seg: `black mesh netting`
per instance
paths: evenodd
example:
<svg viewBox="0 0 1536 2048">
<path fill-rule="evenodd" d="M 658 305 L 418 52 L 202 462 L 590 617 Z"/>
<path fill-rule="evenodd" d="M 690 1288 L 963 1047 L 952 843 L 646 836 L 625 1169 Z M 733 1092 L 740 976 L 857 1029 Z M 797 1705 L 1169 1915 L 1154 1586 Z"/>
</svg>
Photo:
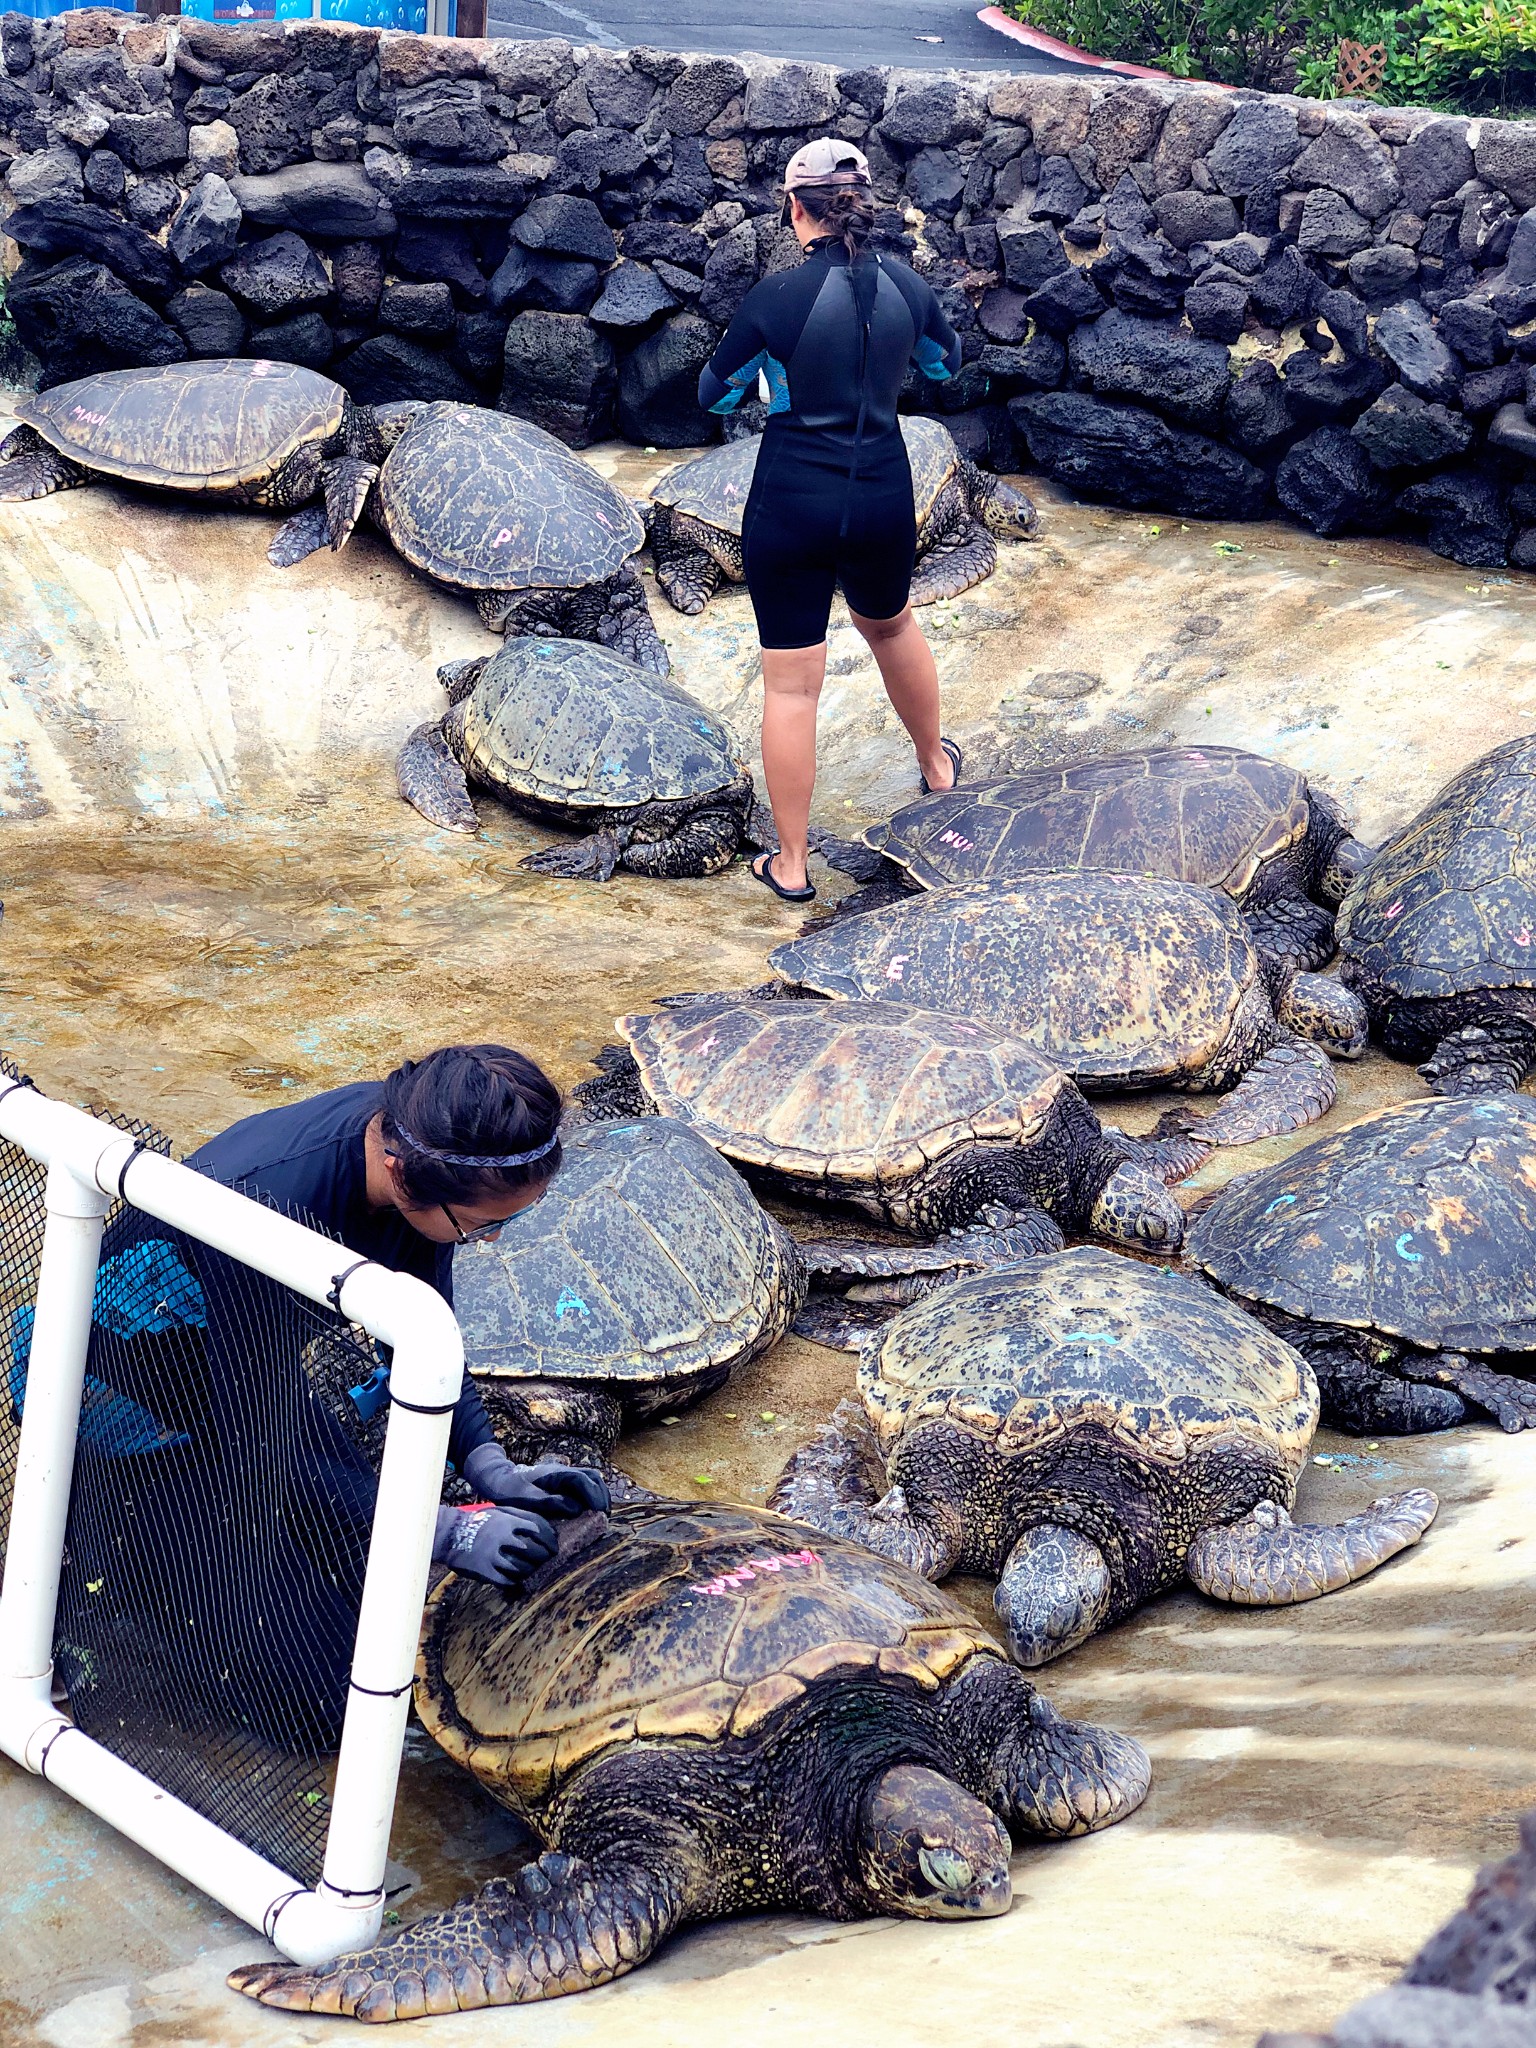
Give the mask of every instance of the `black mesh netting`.
<svg viewBox="0 0 1536 2048">
<path fill-rule="evenodd" d="M 120 1202 L 108 1216 L 98 1277 L 55 1639 L 55 1662 L 75 1721 L 102 1744 L 306 1884 L 319 1878 L 328 1816 L 327 1773 L 339 1741 L 387 1408 L 378 1359 L 366 1335 L 337 1316 Z M 8 1518 L 44 1219 L 42 1170 L 16 1148 L 0 1143 L 0 1359 L 9 1397 L 0 1401 L 0 1511 Z M 142 1125 L 108 1117 L 147 1148 L 169 1151 L 165 1140 Z"/>
</svg>

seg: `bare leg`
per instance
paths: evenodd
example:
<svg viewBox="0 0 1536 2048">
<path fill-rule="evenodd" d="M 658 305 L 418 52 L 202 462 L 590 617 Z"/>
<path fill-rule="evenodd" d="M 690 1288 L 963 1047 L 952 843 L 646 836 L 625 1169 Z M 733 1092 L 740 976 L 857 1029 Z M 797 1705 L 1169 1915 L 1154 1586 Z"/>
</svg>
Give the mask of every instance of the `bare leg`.
<svg viewBox="0 0 1536 2048">
<path fill-rule="evenodd" d="M 825 673 L 826 641 L 801 649 L 763 649 L 764 699 L 762 750 L 765 779 L 780 846 L 773 858 L 773 876 L 784 888 L 797 889 L 807 887 L 808 832 L 810 805 L 815 781 L 817 708 Z"/>
<path fill-rule="evenodd" d="M 940 744 L 940 706 L 938 677 L 932 652 L 910 606 L 892 619 L 875 620 L 850 612 L 853 623 L 871 648 L 889 698 L 914 745 L 921 771 L 933 792 L 954 786 L 955 766 Z"/>
</svg>

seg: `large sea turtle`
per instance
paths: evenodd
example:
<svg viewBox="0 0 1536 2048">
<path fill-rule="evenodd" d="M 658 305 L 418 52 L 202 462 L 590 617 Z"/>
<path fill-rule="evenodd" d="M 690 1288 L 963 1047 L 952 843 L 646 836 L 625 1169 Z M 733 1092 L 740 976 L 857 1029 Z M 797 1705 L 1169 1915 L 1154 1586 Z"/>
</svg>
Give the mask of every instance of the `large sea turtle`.
<svg viewBox="0 0 1536 2048">
<path fill-rule="evenodd" d="M 579 1128 L 568 1134 L 562 1171 L 540 1202 L 513 1220 L 496 1240 L 462 1248 L 454 1264 L 455 1312 L 464 1336 L 466 1358 L 507 1454 L 526 1464 L 545 1456 L 605 1466 L 622 1427 L 678 1412 L 714 1389 L 782 1336 L 806 1292 L 806 1271 L 792 1239 L 762 1208 L 737 1172 L 696 1134 L 676 1120 L 650 1118 Z"/>
<path fill-rule="evenodd" d="M 653 1110 L 684 1120 L 757 1183 L 790 1198 L 840 1205 L 894 1229 L 933 1239 L 955 1228 L 991 1234 L 999 1214 L 1008 1220 L 1003 1254 L 1060 1244 L 1053 1219 L 1130 1245 L 1169 1249 L 1182 1241 L 1182 1211 L 1135 1141 L 1101 1124 L 1068 1076 L 1030 1047 L 976 1022 L 894 1003 L 792 1003 L 726 997 L 616 1020 L 626 1044 L 605 1056 L 602 1074 L 572 1091 L 589 1116 L 626 1116 Z M 1022 1247 L 1016 1233 L 1030 1225 L 1040 1230 L 1036 1247 Z M 857 1250 L 849 1245 L 842 1270 L 856 1271 Z M 883 1252 L 873 1255 L 872 1273 L 888 1271 Z"/>
<path fill-rule="evenodd" d="M 585 838 L 527 856 L 520 865 L 547 874 L 609 878 L 616 868 L 653 876 L 704 876 L 726 866 L 751 833 L 754 785 L 729 732 L 673 680 L 589 642 L 531 637 L 511 641 L 493 656 L 450 663 L 438 671 L 451 699 L 448 714 L 413 731 L 396 760 L 400 795 L 436 825 L 471 833 L 480 829 L 469 787 L 485 789 L 522 812 L 585 832 Z"/>
<path fill-rule="evenodd" d="M 1536 1349 L 1536 1101 L 1507 1092 L 1482 1098 L 1407 1101 L 1382 1110 L 1226 1187 L 1193 1225 L 1188 1250 L 1193 1261 L 1307 1356 L 1319 1381 L 1324 1422 L 1366 1435 L 1448 1428 L 1481 1410 L 1511 1432 L 1536 1425 L 1536 1385 L 1491 1364 L 1501 1355 L 1528 1372 Z"/>
<path fill-rule="evenodd" d="M 411 401 L 390 410 L 410 418 L 386 456 L 369 504 L 369 513 L 404 560 L 436 581 L 473 596 L 482 621 L 494 632 L 594 640 L 660 674 L 670 667 L 632 558 L 645 540 L 639 513 L 593 468 L 543 429 L 497 411 L 448 401 Z M 291 522 L 268 551 L 277 566 L 289 566 L 322 544 L 317 520 Z"/>
<path fill-rule="evenodd" d="M 871 904 L 905 886 L 927 888 L 981 879 L 1016 880 L 1043 871 L 1095 869 L 1168 878 L 1218 889 L 1243 910 L 1260 950 L 1299 969 L 1324 965 L 1333 952 L 1333 910 L 1370 857 L 1334 801 L 1289 765 L 1223 746 L 1162 746 L 1025 771 L 1001 781 L 940 791 L 914 802 L 864 833 L 865 858 L 830 856 L 878 891 L 853 907 Z"/>
<path fill-rule="evenodd" d="M 1200 1281 L 1084 1246 L 969 1277 L 901 1313 L 865 1344 L 858 1393 L 785 1468 L 770 1504 L 813 1526 L 860 1541 L 934 1580 L 960 1569 L 998 1579 L 995 1603 L 1015 1656 L 1028 1667 L 1051 1660 L 1185 1578 L 1213 1598 L 1248 1605 L 1291 1605 L 1342 1588 L 1419 1538 L 1437 1511 L 1434 1494 L 1418 1489 L 1380 1500 L 1341 1526 L 1294 1526 L 1289 1513 L 1318 1419 L 1318 1387 L 1301 1355 Z"/>
<path fill-rule="evenodd" d="M 1420 1069 L 1438 1095 L 1457 1095 L 1519 1087 L 1536 1063 L 1536 738 L 1525 737 L 1495 748 L 1455 776 L 1417 817 L 1387 844 L 1346 899 L 1338 918 L 1342 979 L 1363 998 L 1389 1053 L 1426 1062 Z"/>
<path fill-rule="evenodd" d="M 918 565 L 912 582 L 911 601 L 919 605 L 958 594 L 991 574 L 996 565 L 996 536 L 1012 541 L 1033 537 L 1039 524 L 1035 509 L 1022 491 L 962 458 L 948 430 L 936 419 L 913 415 L 900 420 L 913 477 Z M 653 490 L 648 515 L 657 582 L 676 610 L 698 614 L 724 581 L 744 581 L 742 520 L 762 441 L 760 436 L 730 441 L 671 470 Z"/>
<path fill-rule="evenodd" d="M 848 1920 L 871 1914 L 966 1920 L 1009 1910 L 1009 1833 L 1064 1838 L 1108 1826 L 1139 1806 L 1151 1778 L 1147 1754 L 1129 1737 L 1061 1718 L 959 1605 L 899 1565 L 756 1508 L 660 1503 L 621 1506 L 591 1548 L 563 1550 L 516 1601 L 497 1589 L 450 1576 L 432 1598 L 417 1679 L 417 1708 L 434 1738 L 547 1845 L 537 1860 L 365 1950 L 309 1969 L 265 1961 L 234 1971 L 231 1986 L 271 2006 L 382 2021 L 535 2001 L 600 1985 L 642 1964 L 683 1925 L 778 1908 Z"/>
<path fill-rule="evenodd" d="M 1337 1088 L 1328 1056 L 1355 1058 L 1366 1045 L 1366 1017 L 1361 1003 L 1330 978 L 1296 972 L 1260 954 L 1237 907 L 1217 891 L 1173 881 L 1087 871 L 944 887 L 854 917 L 830 920 L 770 953 L 769 966 L 794 990 L 835 998 L 892 997 L 978 1019 L 1038 1048 L 1088 1090 L 1233 1090 L 1212 1115 L 1189 1120 L 1189 1129 L 1208 1143 L 1241 1144 L 1315 1121 L 1333 1105 Z"/>
<path fill-rule="evenodd" d="M 105 371 L 22 398 L 14 409 L 19 424 L 0 443 L 0 499 L 27 500 L 100 480 L 119 480 L 220 502 L 292 511 L 322 496 L 300 529 L 318 545 L 339 548 L 349 536 L 394 436 L 409 422 L 413 409 L 356 407 L 339 384 L 312 369 L 285 362 L 260 360 L 195 360 L 154 367 Z M 272 545 L 290 535 L 290 521 Z"/>
</svg>

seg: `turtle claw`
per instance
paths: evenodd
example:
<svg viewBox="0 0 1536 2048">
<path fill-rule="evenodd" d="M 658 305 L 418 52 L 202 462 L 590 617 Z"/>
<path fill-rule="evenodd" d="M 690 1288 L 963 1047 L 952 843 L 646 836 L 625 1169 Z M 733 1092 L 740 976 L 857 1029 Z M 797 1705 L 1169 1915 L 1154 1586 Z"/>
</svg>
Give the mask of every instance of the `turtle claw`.
<svg viewBox="0 0 1536 2048">
<path fill-rule="evenodd" d="M 330 544 L 330 524 L 327 512 L 323 506 L 313 505 L 304 508 L 284 522 L 267 548 L 267 558 L 274 568 L 289 568 Z"/>
</svg>

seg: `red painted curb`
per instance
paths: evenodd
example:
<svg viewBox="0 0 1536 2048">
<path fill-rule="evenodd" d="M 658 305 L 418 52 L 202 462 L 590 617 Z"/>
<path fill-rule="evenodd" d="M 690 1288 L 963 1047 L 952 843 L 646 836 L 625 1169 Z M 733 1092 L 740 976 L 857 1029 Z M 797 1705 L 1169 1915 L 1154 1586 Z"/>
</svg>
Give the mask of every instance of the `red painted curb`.
<svg viewBox="0 0 1536 2048">
<path fill-rule="evenodd" d="M 1039 52 L 1055 56 L 1084 67 L 1135 77 L 1170 82 L 1186 82 L 1207 84 L 1222 90 L 1232 89 L 1214 81 L 1186 81 L 1163 71 L 1118 60 L 1108 59 L 1079 49 L 1041 30 L 1015 20 L 995 5 L 989 5 L 979 10 L 976 18 L 988 27 Z"/>
</svg>

